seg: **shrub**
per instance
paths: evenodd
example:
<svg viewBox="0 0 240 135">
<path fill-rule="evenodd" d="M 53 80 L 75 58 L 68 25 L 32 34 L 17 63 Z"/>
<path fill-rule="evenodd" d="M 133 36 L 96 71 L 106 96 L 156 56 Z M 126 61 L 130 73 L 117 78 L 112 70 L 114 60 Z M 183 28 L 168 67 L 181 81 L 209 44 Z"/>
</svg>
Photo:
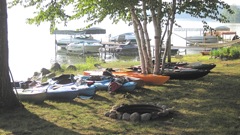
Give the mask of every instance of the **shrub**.
<svg viewBox="0 0 240 135">
<path fill-rule="evenodd" d="M 212 56 L 217 57 L 221 56 L 219 54 L 219 50 L 215 49 L 211 51 L 210 54 Z"/>
<path fill-rule="evenodd" d="M 230 50 L 229 55 L 232 59 L 236 59 L 239 58 L 240 54 L 240 47 L 232 47 Z"/>
<path fill-rule="evenodd" d="M 227 48 L 221 48 L 219 51 L 220 58 L 225 58 L 223 57 L 228 58 L 229 57 L 229 53 L 230 51 L 229 50 L 231 49 Z"/>
<path fill-rule="evenodd" d="M 238 59 L 240 56 L 240 47 L 234 46 L 232 47 L 227 47 L 221 48 L 214 50 L 213 50 L 210 52 L 211 56 L 218 57 L 220 57 L 222 60 L 222 58 L 233 59 Z"/>
</svg>

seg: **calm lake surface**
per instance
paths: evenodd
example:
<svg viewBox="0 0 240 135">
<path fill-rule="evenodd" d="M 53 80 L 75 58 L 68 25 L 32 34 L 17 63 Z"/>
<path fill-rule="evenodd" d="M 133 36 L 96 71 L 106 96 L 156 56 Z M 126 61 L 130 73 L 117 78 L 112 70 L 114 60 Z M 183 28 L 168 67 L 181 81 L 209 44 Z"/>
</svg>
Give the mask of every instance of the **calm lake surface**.
<svg viewBox="0 0 240 135">
<path fill-rule="evenodd" d="M 84 63 L 86 58 L 79 56 L 70 56 L 60 50 L 55 56 L 55 39 L 63 38 L 60 36 L 51 35 L 49 29 L 49 23 L 44 23 L 39 26 L 31 25 L 25 23 L 27 18 L 31 16 L 32 11 L 24 10 L 20 8 L 15 8 L 8 11 L 8 31 L 9 53 L 9 62 L 10 68 L 13 74 L 14 80 L 26 80 L 27 78 L 32 76 L 35 71 L 39 71 L 43 68 L 50 68 L 55 61 L 55 60 L 61 64 L 71 64 Z M 126 24 L 122 23 L 115 25 L 111 24 L 111 22 L 107 20 L 97 26 L 106 29 L 106 35 L 99 35 L 94 38 L 107 41 L 109 34 L 113 35 L 112 36 L 127 32 L 131 32 L 133 31 L 132 27 Z M 202 28 L 202 21 L 177 20 L 178 24 L 182 26 L 182 28 Z M 231 31 L 235 31 L 240 32 L 240 24 L 222 24 L 215 22 L 208 22 L 210 26 L 214 28 L 220 26 L 226 26 L 230 27 Z M 107 55 L 105 60 L 106 61 L 111 61 L 120 59 L 123 60 L 138 60 L 138 57 L 134 56 L 126 57 L 128 56 L 119 56 Z M 183 39 L 173 34 L 172 41 L 173 46 L 186 46 L 186 41 Z M 82 21 L 70 23 L 69 22 L 68 27 L 60 26 L 59 25 L 59 29 L 67 29 L 72 30 L 76 29 L 81 28 Z M 186 37 L 186 31 L 173 31 L 177 34 Z M 200 32 L 193 31 L 195 32 L 187 32 L 188 36 L 196 35 L 200 35 Z M 149 33 L 150 37 L 154 37 L 153 32 L 153 28 L 149 27 Z M 18 11 L 19 16 L 14 15 Z M 104 59 L 103 55 L 100 59 Z"/>
</svg>

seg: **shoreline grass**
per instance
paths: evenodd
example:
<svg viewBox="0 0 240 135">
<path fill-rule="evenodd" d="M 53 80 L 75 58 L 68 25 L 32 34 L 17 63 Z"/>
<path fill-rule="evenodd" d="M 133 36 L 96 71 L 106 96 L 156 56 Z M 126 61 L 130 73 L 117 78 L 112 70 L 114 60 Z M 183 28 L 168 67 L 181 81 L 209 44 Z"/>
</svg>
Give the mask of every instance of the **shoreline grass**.
<svg viewBox="0 0 240 135">
<path fill-rule="evenodd" d="M 222 135 L 236 135 L 240 134 L 240 92 L 239 88 L 240 80 L 240 59 L 228 61 L 222 61 L 218 59 L 209 59 L 209 56 L 193 55 L 183 57 L 182 61 L 193 62 L 199 61 L 205 63 L 215 63 L 217 66 L 205 77 L 194 80 L 170 80 L 161 86 L 144 86 L 144 88 L 138 89 L 133 93 L 119 93 L 112 95 L 105 91 L 97 91 L 96 95 L 92 99 L 84 100 L 76 98 L 71 102 L 67 102 L 45 101 L 44 104 L 39 105 L 23 102 L 25 109 L 21 109 L 13 111 L 0 111 L 0 134 L 7 135 L 20 135 L 24 134 L 39 135 L 47 135 L 52 134 L 65 135 L 94 134 L 153 134 L 186 135 L 190 134 L 199 135 L 213 134 Z M 104 113 L 110 110 L 114 105 L 125 104 L 130 104 L 132 103 L 153 103 L 165 105 L 174 108 L 175 113 L 170 117 L 158 120 L 136 123 L 120 120 L 111 119 L 104 116 Z M 117 62 L 115 63 L 105 63 L 101 65 L 104 67 L 122 68 L 130 66 L 128 62 Z M 173 61 L 180 61 L 174 58 Z"/>
</svg>

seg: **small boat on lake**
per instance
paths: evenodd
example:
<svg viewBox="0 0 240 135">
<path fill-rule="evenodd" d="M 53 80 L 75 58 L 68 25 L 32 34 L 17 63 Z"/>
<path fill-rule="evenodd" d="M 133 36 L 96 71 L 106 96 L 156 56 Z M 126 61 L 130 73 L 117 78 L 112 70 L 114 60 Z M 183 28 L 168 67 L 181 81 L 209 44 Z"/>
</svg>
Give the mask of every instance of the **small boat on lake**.
<svg viewBox="0 0 240 135">
<path fill-rule="evenodd" d="M 69 45 L 71 43 L 77 43 L 75 44 L 83 42 L 90 43 L 100 43 L 101 41 L 94 39 L 85 35 L 82 35 L 77 37 L 71 38 L 63 38 L 57 41 L 56 42 L 57 46 L 64 48 L 68 47 L 66 46 Z"/>
<path fill-rule="evenodd" d="M 70 44 L 66 46 L 67 54 L 79 54 L 77 55 L 88 53 L 98 53 L 99 51 L 99 47 L 100 49 L 103 45 L 99 42 L 90 42 L 80 41 L 82 42 L 78 42 L 70 43 Z"/>
</svg>

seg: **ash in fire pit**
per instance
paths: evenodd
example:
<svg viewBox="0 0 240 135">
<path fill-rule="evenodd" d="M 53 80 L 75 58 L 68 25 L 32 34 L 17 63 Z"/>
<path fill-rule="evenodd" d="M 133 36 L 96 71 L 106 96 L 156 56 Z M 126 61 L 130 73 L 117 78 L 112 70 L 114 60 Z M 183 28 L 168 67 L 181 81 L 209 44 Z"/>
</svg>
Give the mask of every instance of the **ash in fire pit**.
<svg viewBox="0 0 240 135">
<path fill-rule="evenodd" d="M 104 115 L 106 116 L 115 119 L 119 119 L 136 122 L 141 121 L 145 121 L 154 120 L 158 119 L 162 117 L 168 116 L 169 114 L 172 110 L 164 105 L 160 105 L 142 104 L 135 104 L 129 105 L 125 104 L 127 105 L 115 106 L 108 112 Z"/>
</svg>

